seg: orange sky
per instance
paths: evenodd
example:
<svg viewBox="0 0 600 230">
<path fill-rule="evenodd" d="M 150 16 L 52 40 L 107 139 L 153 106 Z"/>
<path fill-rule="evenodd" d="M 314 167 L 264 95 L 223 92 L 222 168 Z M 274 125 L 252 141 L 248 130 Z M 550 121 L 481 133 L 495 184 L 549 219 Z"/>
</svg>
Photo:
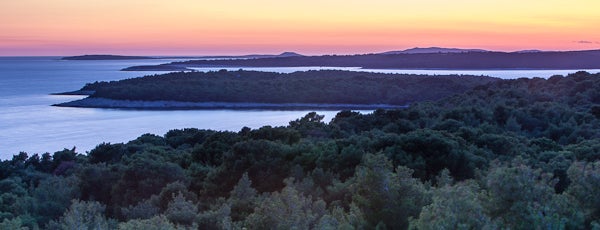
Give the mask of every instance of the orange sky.
<svg viewBox="0 0 600 230">
<path fill-rule="evenodd" d="M 271 0 L 222 0 L 218 1 L 186 0 L 0 0 L 0 55 L 72 55 L 98 53 L 145 55 L 198 55 L 297 52 L 305 54 L 332 54 L 369 53 L 418 47 L 436 46 L 510 51 L 526 49 L 560 50 L 600 49 L 600 0 L 504 0 L 500 1 L 472 0 L 313 0 L 293 1 Z"/>
</svg>

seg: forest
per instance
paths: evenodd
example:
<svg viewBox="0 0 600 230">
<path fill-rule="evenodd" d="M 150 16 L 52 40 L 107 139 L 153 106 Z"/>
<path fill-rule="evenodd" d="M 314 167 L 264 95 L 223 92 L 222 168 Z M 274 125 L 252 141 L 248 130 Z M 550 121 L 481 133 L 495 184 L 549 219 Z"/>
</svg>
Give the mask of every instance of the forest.
<svg viewBox="0 0 600 230">
<path fill-rule="evenodd" d="M 323 122 L 323 116 L 313 112 L 280 127 L 244 128 L 236 132 L 205 130 L 193 128 L 172 130 L 163 135 L 146 134 L 126 143 L 102 143 L 86 154 L 77 152 L 76 148 L 41 154 L 20 153 L 0 163 L 0 229 L 403 229 L 600 229 L 600 79 L 600 74 L 579 72 L 566 76 L 494 81 L 442 99 L 413 103 L 408 108 L 396 110 L 377 110 L 369 114 L 341 110 L 330 123 Z"/>
<path fill-rule="evenodd" d="M 454 94 L 461 93 L 480 85 L 499 80 L 495 78 L 479 76 L 445 75 L 433 76 L 422 75 L 390 74 L 332 70 L 309 71 L 289 73 L 280 73 L 242 70 L 234 71 L 221 70 L 206 72 L 179 72 L 128 79 L 119 81 L 105 82 L 97 82 L 85 85 L 80 91 L 94 91 L 90 98 L 105 98 L 119 100 L 196 102 L 218 102 L 285 103 L 352 104 L 374 104 L 405 105 L 419 101 L 440 99 Z"/>
<path fill-rule="evenodd" d="M 150 71 L 173 68 L 175 70 L 187 67 L 291 67 L 314 66 L 347 67 L 356 67 L 376 69 L 596 69 L 600 68 L 600 50 L 588 50 L 586 51 L 566 51 L 562 52 L 552 51 L 530 52 L 476 52 L 444 53 L 421 53 L 405 54 L 399 53 L 385 54 L 337 55 L 309 56 L 288 56 L 265 58 L 198 60 L 181 61 L 158 65 L 134 66 L 123 69 L 125 71 Z"/>
</svg>

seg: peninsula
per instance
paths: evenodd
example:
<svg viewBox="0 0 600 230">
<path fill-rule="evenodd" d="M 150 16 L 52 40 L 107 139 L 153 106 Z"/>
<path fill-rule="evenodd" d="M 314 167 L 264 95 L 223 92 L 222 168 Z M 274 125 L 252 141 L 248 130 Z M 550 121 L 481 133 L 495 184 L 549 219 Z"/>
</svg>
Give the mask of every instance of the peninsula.
<svg viewBox="0 0 600 230">
<path fill-rule="evenodd" d="M 79 56 L 74 56 L 64 57 L 60 59 L 63 60 L 128 60 L 147 59 L 157 59 L 153 57 L 139 56 L 132 56 L 112 55 L 81 55 Z"/>
<path fill-rule="evenodd" d="M 412 103 L 421 101 L 434 100 L 464 92 L 475 87 L 500 80 L 496 78 L 477 76 L 446 75 L 440 76 L 373 73 L 348 71 L 328 70 L 287 73 L 275 73 L 243 70 L 233 71 L 220 70 L 208 72 L 177 72 L 109 82 L 97 82 L 88 84 L 78 91 L 90 97 L 80 100 L 59 104 L 55 106 L 110 108 L 145 109 L 212 109 L 216 108 L 239 109 L 363 109 L 394 108 L 403 107 Z"/>
</svg>

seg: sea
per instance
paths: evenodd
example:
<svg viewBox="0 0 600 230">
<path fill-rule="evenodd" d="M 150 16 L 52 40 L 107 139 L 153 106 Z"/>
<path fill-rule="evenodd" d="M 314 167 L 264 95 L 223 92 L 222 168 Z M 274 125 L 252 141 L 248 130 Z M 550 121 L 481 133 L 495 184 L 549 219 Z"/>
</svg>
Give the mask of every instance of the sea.
<svg viewBox="0 0 600 230">
<path fill-rule="evenodd" d="M 243 127 L 258 128 L 265 126 L 283 126 L 294 120 L 302 117 L 312 110 L 191 110 L 155 111 L 56 107 L 50 105 L 83 98 L 82 96 L 62 96 L 50 94 L 78 90 L 87 83 L 98 81 L 112 81 L 154 74 L 160 74 L 166 72 L 124 72 L 119 69 L 136 65 L 148 65 L 166 63 L 182 59 L 108 60 L 81 61 L 63 60 L 58 57 L 0 57 L 0 160 L 11 159 L 13 155 L 23 152 L 34 154 L 52 153 L 65 149 L 75 148 L 78 153 L 85 154 L 100 143 L 125 143 L 147 133 L 161 136 L 173 129 L 193 128 L 226 131 L 240 131 Z M 294 67 L 292 68 L 242 68 L 248 70 L 279 72 L 288 72 L 325 69 L 340 69 L 345 70 L 393 73 L 428 74 L 464 74 L 490 76 L 508 79 L 523 77 L 531 78 L 536 77 L 547 78 L 554 75 L 565 75 L 576 70 L 394 70 L 386 70 L 332 67 Z M 340 111 L 315 111 L 325 116 L 324 121 L 328 122 Z M 199 71 L 215 71 L 223 68 L 194 68 Z M 583 71 L 598 73 L 599 69 Z M 363 113 L 369 113 L 373 111 L 357 111 Z M 225 68 L 231 70 L 236 70 L 241 68 Z"/>
</svg>

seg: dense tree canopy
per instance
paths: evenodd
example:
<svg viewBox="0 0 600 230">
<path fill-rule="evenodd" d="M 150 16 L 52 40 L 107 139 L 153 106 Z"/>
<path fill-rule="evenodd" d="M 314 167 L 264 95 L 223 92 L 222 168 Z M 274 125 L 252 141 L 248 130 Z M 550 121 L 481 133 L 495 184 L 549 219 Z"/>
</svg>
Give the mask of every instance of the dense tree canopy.
<svg viewBox="0 0 600 230">
<path fill-rule="evenodd" d="M 427 100 L 435 100 L 455 94 L 464 92 L 476 86 L 499 80 L 495 78 L 476 76 L 442 75 L 438 76 L 372 73 L 348 71 L 328 70 L 287 73 L 280 73 L 238 70 L 234 71 L 221 70 L 209 72 L 179 72 L 108 82 L 98 82 L 89 84 L 81 89 L 86 92 L 94 91 L 90 98 L 105 98 L 119 100 L 196 102 L 237 102 L 260 103 L 305 103 L 328 104 L 374 104 L 405 105 L 415 102 Z"/>
<path fill-rule="evenodd" d="M 597 113 L 600 103 L 600 75 L 581 72 L 565 77 L 557 76 L 547 79 L 524 79 L 500 81 L 478 87 L 465 93 L 434 102 L 418 103 L 402 110 L 377 110 L 370 114 L 342 111 L 327 125 L 317 113 L 310 113 L 283 127 L 242 128 L 238 133 L 195 129 L 172 130 L 163 136 L 146 134 L 127 143 L 102 143 L 86 155 L 67 149 L 51 154 L 17 154 L 11 159 L 0 162 L 0 228 L 16 229 L 23 228 L 71 229 L 75 228 L 146 229 L 369 229 L 586 229 L 600 228 L 600 120 Z"/>
</svg>

